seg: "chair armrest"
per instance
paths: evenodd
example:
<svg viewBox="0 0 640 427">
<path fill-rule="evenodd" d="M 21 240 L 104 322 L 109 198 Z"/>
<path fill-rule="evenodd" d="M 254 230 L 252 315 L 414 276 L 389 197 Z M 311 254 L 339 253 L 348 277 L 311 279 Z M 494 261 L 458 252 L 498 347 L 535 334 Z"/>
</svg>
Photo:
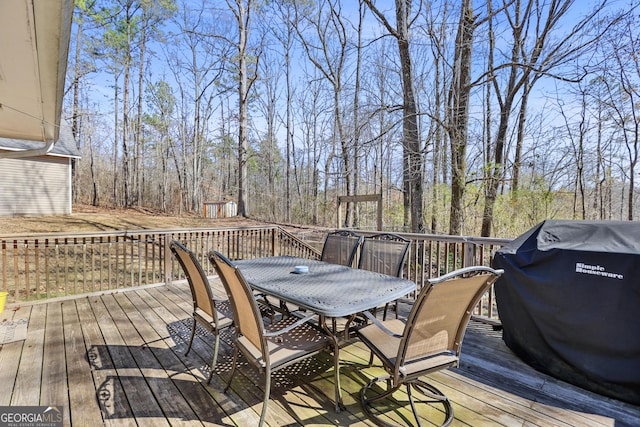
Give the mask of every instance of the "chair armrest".
<svg viewBox="0 0 640 427">
<path fill-rule="evenodd" d="M 264 335 L 266 337 L 275 337 L 291 331 L 292 330 L 315 317 L 315 314 L 311 314 L 303 318 L 301 318 L 292 324 L 284 328 L 271 332 L 265 332 Z"/>
<path fill-rule="evenodd" d="M 398 334 L 394 332 L 389 329 L 381 322 L 374 316 L 368 311 L 366 311 L 362 313 L 367 319 L 371 320 L 373 324 L 379 328 L 385 333 L 390 336 L 397 338 L 401 338 L 403 336 L 400 334 Z"/>
</svg>

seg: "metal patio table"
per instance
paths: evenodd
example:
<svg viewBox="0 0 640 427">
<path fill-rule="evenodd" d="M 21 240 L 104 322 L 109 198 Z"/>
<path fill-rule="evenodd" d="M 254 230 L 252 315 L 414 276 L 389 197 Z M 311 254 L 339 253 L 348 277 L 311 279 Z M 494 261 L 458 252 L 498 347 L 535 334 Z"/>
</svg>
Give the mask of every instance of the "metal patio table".
<svg viewBox="0 0 640 427">
<path fill-rule="evenodd" d="M 255 290 L 314 312 L 321 316 L 330 318 L 347 317 L 380 306 L 405 296 L 416 289 L 416 283 L 401 278 L 324 262 L 289 256 L 277 256 L 234 261 L 251 287 Z M 306 273 L 298 273 L 294 271 L 296 266 L 307 266 L 310 270 Z"/>
<path fill-rule="evenodd" d="M 335 352 L 339 352 L 338 339 L 334 330 L 330 329 L 325 322 L 327 318 L 349 317 L 345 331 L 347 335 L 349 322 L 359 313 L 372 309 L 405 296 L 416 289 L 416 283 L 401 278 L 324 262 L 289 256 L 268 257 L 235 261 L 234 263 L 239 269 L 252 289 L 304 309 L 317 313 L 319 317 L 319 323 L 335 342 Z M 295 273 L 296 266 L 308 266 L 308 273 Z M 340 400 L 335 404 L 338 412 L 343 405 L 339 383 Z"/>
</svg>

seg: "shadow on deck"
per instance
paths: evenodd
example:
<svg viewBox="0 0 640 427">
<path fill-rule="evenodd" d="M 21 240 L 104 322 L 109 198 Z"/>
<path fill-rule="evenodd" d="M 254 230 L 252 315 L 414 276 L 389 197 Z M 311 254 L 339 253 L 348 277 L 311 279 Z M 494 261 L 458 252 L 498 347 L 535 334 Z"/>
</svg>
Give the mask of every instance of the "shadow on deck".
<svg viewBox="0 0 640 427">
<path fill-rule="evenodd" d="M 30 305 L 8 309 L 0 315 L 0 320 L 29 318 L 29 328 L 26 340 L 0 345 L 0 383 L 4 391 L 0 396 L 0 406 L 37 405 L 63 405 L 65 425 L 255 425 L 259 419 L 263 394 L 261 375 L 251 367 L 237 372 L 228 394 L 222 393 L 231 369 L 231 334 L 223 332 L 221 349 L 211 385 L 206 384 L 212 353 L 211 335 L 199 328 L 192 352 L 184 356 L 191 326 L 189 289 L 185 282 L 171 285 Z M 631 426 L 640 424 L 640 408 L 586 391 L 535 371 L 514 356 L 501 340 L 501 333 L 484 324 L 472 322 L 463 341 L 461 367 L 427 376 L 453 401 L 455 419 L 453 425 L 490 426 L 500 425 L 555 426 Z M 274 426 L 313 425 L 372 425 L 360 407 L 359 394 L 362 387 L 371 377 L 383 373 L 379 367 L 366 367 L 369 355 L 363 344 L 353 340 L 341 349 L 341 379 L 346 409 L 337 414 L 333 409 L 332 355 L 325 353 L 277 372 L 274 378 L 267 423 Z M 389 421 L 400 422 L 405 418 L 406 408 L 396 408 L 389 405 Z"/>
</svg>

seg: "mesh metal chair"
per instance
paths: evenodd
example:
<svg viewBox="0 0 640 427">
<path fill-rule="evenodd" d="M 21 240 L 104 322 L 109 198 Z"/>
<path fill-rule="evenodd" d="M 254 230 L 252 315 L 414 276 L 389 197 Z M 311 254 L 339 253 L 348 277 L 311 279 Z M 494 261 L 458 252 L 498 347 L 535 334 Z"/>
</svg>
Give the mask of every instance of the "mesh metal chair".
<svg viewBox="0 0 640 427">
<path fill-rule="evenodd" d="M 402 275 L 408 252 L 411 241 L 395 234 L 389 233 L 383 233 L 364 238 L 361 248 L 359 256 L 358 268 L 393 276 L 401 277 Z M 389 304 L 385 304 L 383 319 L 386 319 Z M 397 302 L 396 304 L 396 315 L 397 313 Z"/>
<path fill-rule="evenodd" d="M 232 326 L 233 320 L 231 316 L 226 298 L 218 298 L 213 295 L 208 279 L 194 253 L 177 240 L 170 242 L 170 250 L 178 261 L 186 276 L 190 287 L 193 303 L 193 323 L 190 337 L 188 347 L 185 353 L 187 356 L 192 346 L 196 328 L 196 322 L 198 322 L 215 335 L 214 352 L 211 367 L 211 372 L 208 379 L 209 383 L 213 373 L 213 368 L 217 361 L 217 357 L 219 346 L 219 335 L 221 330 Z M 227 309 L 221 311 L 222 307 Z"/>
<path fill-rule="evenodd" d="M 426 374 L 458 365 L 463 337 L 473 309 L 487 290 L 504 271 L 481 266 L 461 269 L 429 281 L 420 292 L 406 322 L 397 319 L 381 322 L 369 313 L 364 313 L 375 323 L 358 330 L 358 336 L 381 361 L 388 375 L 374 378 L 362 388 L 361 399 L 365 412 L 380 425 L 388 425 L 374 413 L 373 404 L 393 395 L 402 385 L 406 386 L 408 400 L 417 423 L 421 425 L 415 403 L 436 403 L 444 405 L 444 419 L 443 426 L 450 424 L 453 419 L 453 408 L 450 401 L 442 392 L 422 378 Z M 386 381 L 387 385 L 386 390 L 380 394 L 367 398 L 367 392 L 379 381 Z M 425 398 L 415 402 L 413 391 L 420 397 Z M 389 408 L 385 404 L 382 408 Z"/>
<path fill-rule="evenodd" d="M 321 261 L 336 264 L 353 267 L 358 251 L 361 246 L 364 239 L 361 235 L 349 230 L 338 230 L 327 234 L 321 254 Z M 345 336 L 348 336 L 349 323 L 353 319 L 349 319 L 345 329 Z M 332 319 L 334 333 L 336 329 L 336 319 Z"/>
<path fill-rule="evenodd" d="M 236 322 L 236 338 L 234 349 L 232 371 L 225 389 L 225 393 L 230 385 L 237 366 L 238 353 L 240 352 L 265 375 L 265 384 L 264 399 L 259 426 L 263 426 L 270 394 L 271 373 L 316 354 L 325 349 L 332 348 L 334 355 L 334 385 L 337 410 L 341 402 L 339 379 L 339 363 L 336 338 L 325 334 L 307 322 L 316 316 L 314 314 L 301 318 L 289 317 L 276 321 L 265 327 L 257 304 L 250 288 L 240 270 L 219 252 L 211 251 L 208 258 L 216 269 L 229 297 Z"/>
<path fill-rule="evenodd" d="M 323 247 L 321 255 L 321 260 L 327 262 L 352 267 L 358 250 L 363 240 L 363 237 L 349 230 L 340 230 L 329 233 L 326 238 Z"/>
</svg>

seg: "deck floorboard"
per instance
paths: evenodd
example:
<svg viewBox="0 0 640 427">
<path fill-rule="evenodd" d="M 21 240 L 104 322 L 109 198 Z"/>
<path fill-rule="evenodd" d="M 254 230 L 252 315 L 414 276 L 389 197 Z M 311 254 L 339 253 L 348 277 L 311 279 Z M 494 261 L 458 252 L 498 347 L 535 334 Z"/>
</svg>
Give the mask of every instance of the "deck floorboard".
<svg viewBox="0 0 640 427">
<path fill-rule="evenodd" d="M 26 406 L 47 405 L 63 407 L 64 425 L 147 426 L 244 426 L 257 424 L 263 400 L 263 377 L 243 360 L 227 393 L 223 392 L 231 370 L 233 336 L 230 331 L 222 332 L 220 350 L 211 384 L 207 384 L 213 351 L 213 336 L 198 326 L 192 350 L 185 355 L 192 323 L 190 293 L 185 282 L 175 284 L 8 307 L 0 316 L 0 321 L 29 318 L 28 332 L 25 340 L 0 345 L 0 406 Z M 537 372 L 514 356 L 501 340 L 501 333 L 484 324 L 471 322 L 464 342 L 460 367 L 429 375 L 428 379 L 447 394 L 453 403 L 456 426 L 631 426 L 640 424 L 640 407 L 598 395 Z M 341 347 L 341 382 L 345 409 L 336 414 L 334 407 L 332 355 L 323 352 L 308 360 L 277 372 L 274 376 L 266 423 L 271 426 L 334 425 L 373 426 L 359 404 L 360 391 L 369 379 L 384 372 L 379 366 L 368 366 L 369 352 L 363 344 L 354 339 Z M 409 417 L 408 407 L 386 402 L 384 417 L 388 422 L 401 423 Z M 439 409 L 421 409 L 420 417 L 443 417 Z"/>
</svg>

